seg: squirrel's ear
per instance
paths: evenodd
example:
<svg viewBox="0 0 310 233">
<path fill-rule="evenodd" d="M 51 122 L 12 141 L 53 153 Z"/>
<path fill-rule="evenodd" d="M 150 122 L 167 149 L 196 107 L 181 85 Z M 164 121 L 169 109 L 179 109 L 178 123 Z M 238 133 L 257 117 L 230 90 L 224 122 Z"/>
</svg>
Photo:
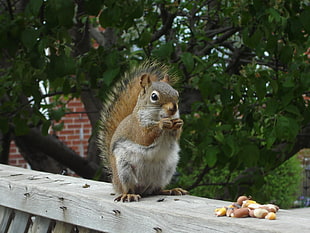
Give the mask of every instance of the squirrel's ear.
<svg viewBox="0 0 310 233">
<path fill-rule="evenodd" d="M 169 84 L 170 79 L 168 74 L 165 74 L 163 79 L 159 81 L 164 82 L 165 82 Z"/>
<path fill-rule="evenodd" d="M 146 74 L 143 74 L 140 78 L 140 83 L 141 87 L 145 89 L 145 87 L 149 85 L 151 82 L 151 80 L 150 75 Z"/>
</svg>

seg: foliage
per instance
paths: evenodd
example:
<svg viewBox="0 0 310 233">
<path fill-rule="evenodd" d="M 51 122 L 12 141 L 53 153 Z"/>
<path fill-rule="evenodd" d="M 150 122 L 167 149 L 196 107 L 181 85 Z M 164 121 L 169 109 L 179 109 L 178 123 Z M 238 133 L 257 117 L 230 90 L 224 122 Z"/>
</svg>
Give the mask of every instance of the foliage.
<svg viewBox="0 0 310 233">
<path fill-rule="evenodd" d="M 182 154 L 180 165 L 182 176 L 193 177 L 189 188 L 204 187 L 203 179 L 209 174 L 223 170 L 230 171 L 226 174 L 229 178 L 236 171 L 246 171 L 254 167 L 253 182 L 262 183 L 261 174 L 267 173 L 280 165 L 291 156 L 298 134 L 309 123 L 310 112 L 302 96 L 310 92 L 310 69 L 307 51 L 310 46 L 310 10 L 309 1 L 286 0 L 278 1 L 243 0 L 225 1 L 209 1 L 127 0 L 126 2 L 107 0 L 93 0 L 75 1 L 52 0 L 42 1 L 30 0 L 23 11 L 9 5 L 10 1 L 1 1 L 0 28 L 0 62 L 1 66 L 0 105 L 0 130 L 2 134 L 9 134 L 14 136 L 25 135 L 34 127 L 39 127 L 43 134 L 47 134 L 52 121 L 58 121 L 66 113 L 65 104 L 71 97 L 79 97 L 86 93 L 90 94 L 88 101 L 82 96 L 86 109 L 95 101 L 105 99 L 105 94 L 127 69 L 147 58 L 156 59 L 171 66 L 172 70 L 181 77 L 180 86 L 184 94 L 180 105 L 193 97 L 185 94 L 189 89 L 198 95 L 191 109 L 184 109 L 183 117 L 185 121 L 184 133 L 181 140 Z M 235 181 L 239 191 L 246 186 L 237 176 Z M 98 118 L 100 107 L 91 112 Z M 99 49 L 91 45 L 92 41 L 99 43 Z M 54 97 L 53 103 L 46 101 L 46 97 Z M 98 31 L 99 24 L 106 29 Z M 247 190 L 251 189 L 253 183 L 248 185 Z"/>
<path fill-rule="evenodd" d="M 256 181 L 254 185 L 244 193 L 240 193 L 236 192 L 238 188 L 234 181 L 242 171 L 234 171 L 233 173 L 226 167 L 219 169 L 213 169 L 205 176 L 202 185 L 196 187 L 191 191 L 191 195 L 195 195 L 212 198 L 223 199 L 227 198 L 231 201 L 235 200 L 240 194 L 245 195 L 251 195 L 253 199 L 260 203 L 273 203 L 278 205 L 284 209 L 293 207 L 294 201 L 296 201 L 300 195 L 302 183 L 302 168 L 299 160 L 297 156 L 293 156 L 278 167 L 277 168 L 262 176 L 260 181 Z M 179 185 L 184 186 L 188 186 L 192 185 L 192 181 L 199 172 L 193 172 L 190 176 L 181 178 L 178 182 Z M 230 195 L 226 195 L 228 191 Z M 205 188 L 206 185 L 209 188 Z"/>
<path fill-rule="evenodd" d="M 294 201 L 296 201 L 300 194 L 302 183 L 302 168 L 300 162 L 296 156 L 294 156 L 281 165 L 265 177 L 264 178 L 266 183 L 262 187 L 257 193 L 256 198 L 265 202 L 271 202 L 276 203 L 283 208 L 292 208 Z"/>
</svg>

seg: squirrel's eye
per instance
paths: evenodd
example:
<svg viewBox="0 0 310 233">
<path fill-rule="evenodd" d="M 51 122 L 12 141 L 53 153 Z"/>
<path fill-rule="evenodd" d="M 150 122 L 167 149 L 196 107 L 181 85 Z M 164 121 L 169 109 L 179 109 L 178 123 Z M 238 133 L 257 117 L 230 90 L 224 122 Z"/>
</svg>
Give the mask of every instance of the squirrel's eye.
<svg viewBox="0 0 310 233">
<path fill-rule="evenodd" d="M 154 103 L 158 101 L 159 99 L 159 93 L 157 91 L 153 91 L 150 97 L 151 102 Z"/>
</svg>

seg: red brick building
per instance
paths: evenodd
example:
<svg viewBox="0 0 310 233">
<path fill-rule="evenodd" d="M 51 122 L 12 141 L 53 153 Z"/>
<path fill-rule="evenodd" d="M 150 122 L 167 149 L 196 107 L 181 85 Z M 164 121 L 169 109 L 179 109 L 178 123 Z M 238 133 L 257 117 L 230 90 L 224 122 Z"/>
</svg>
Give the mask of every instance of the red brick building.
<svg viewBox="0 0 310 233">
<path fill-rule="evenodd" d="M 61 120 L 64 124 L 64 128 L 60 131 L 56 132 L 56 134 L 59 138 L 62 141 L 76 152 L 82 156 L 86 158 L 87 152 L 88 140 L 92 132 L 92 128 L 86 113 L 85 114 L 85 109 L 83 103 L 78 99 L 74 98 L 66 105 L 69 110 L 70 114 L 66 114 Z M 9 164 L 12 165 L 27 168 L 27 163 L 20 154 L 17 147 L 13 141 L 11 143 L 9 160 Z"/>
</svg>

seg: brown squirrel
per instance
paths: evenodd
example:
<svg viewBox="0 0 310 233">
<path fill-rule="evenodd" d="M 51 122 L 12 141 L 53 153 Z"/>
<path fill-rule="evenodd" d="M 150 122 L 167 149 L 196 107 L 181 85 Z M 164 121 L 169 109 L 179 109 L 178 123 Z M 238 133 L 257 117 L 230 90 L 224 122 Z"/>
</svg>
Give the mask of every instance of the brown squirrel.
<svg viewBox="0 0 310 233">
<path fill-rule="evenodd" d="M 125 76 L 120 82 L 116 84 L 114 89 L 109 96 L 109 100 L 104 105 L 100 121 L 100 127 L 98 141 L 103 156 L 107 156 L 112 172 L 112 181 L 115 191 L 120 194 L 114 201 L 137 201 L 143 196 L 156 194 L 173 195 L 182 195 L 187 194 L 187 191 L 180 188 L 169 190 L 163 189 L 170 181 L 175 172 L 178 161 L 180 148 L 178 143 L 184 121 L 180 118 L 178 108 L 179 93 L 169 85 L 170 80 L 167 67 L 154 62 L 146 62 Z"/>
</svg>

